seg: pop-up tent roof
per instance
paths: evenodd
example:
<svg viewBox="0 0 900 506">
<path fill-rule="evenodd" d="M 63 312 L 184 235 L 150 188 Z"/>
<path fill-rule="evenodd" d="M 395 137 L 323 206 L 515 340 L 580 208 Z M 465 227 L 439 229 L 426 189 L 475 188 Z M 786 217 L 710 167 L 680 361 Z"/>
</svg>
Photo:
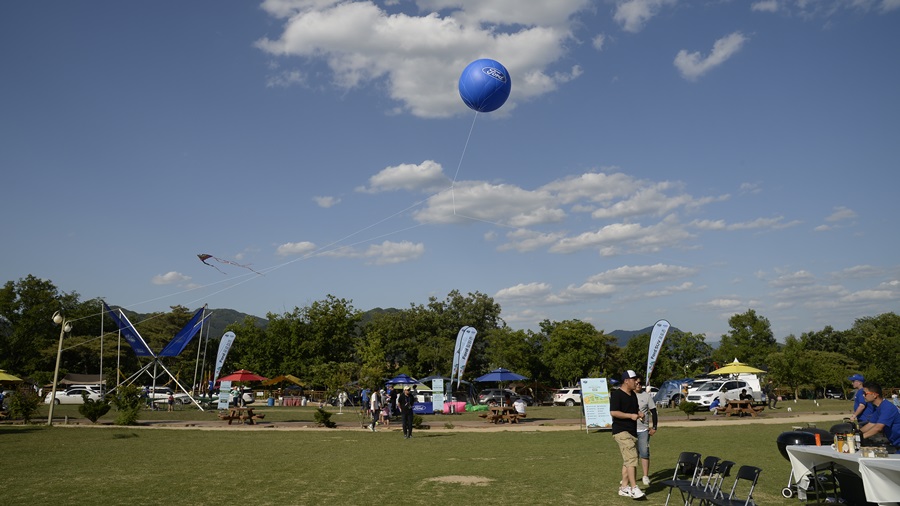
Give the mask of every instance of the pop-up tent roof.
<svg viewBox="0 0 900 506">
<path fill-rule="evenodd" d="M 60 384 L 67 385 L 77 384 L 84 385 L 103 385 L 102 375 L 98 374 L 82 374 L 68 373 L 59 382 Z"/>
<path fill-rule="evenodd" d="M 305 386 L 300 379 L 292 375 L 288 374 L 289 375 L 280 375 L 268 380 L 261 383 L 265 386 L 273 385 L 284 382 L 290 382 L 300 386 Z"/>
</svg>

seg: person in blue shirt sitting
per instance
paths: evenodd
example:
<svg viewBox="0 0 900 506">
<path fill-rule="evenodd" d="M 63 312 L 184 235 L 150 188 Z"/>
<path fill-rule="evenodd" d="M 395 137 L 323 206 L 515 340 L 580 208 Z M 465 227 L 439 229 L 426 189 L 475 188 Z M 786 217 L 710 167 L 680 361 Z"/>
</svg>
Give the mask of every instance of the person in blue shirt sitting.
<svg viewBox="0 0 900 506">
<path fill-rule="evenodd" d="M 877 437 L 880 433 L 894 448 L 900 448 L 900 411 L 892 402 L 885 402 L 881 385 L 873 382 L 865 382 L 863 388 L 865 399 L 875 408 L 868 424 L 861 428 L 863 439 L 868 439 L 875 443 L 882 438 Z"/>
</svg>

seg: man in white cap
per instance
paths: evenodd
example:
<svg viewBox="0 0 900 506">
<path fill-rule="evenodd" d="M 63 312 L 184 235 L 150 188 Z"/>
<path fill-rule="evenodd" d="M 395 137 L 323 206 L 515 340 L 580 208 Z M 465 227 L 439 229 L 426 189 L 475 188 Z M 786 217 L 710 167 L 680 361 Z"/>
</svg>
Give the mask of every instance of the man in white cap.
<svg viewBox="0 0 900 506">
<path fill-rule="evenodd" d="M 636 486 L 636 468 L 638 464 L 637 437 L 637 422 L 643 418 L 643 414 L 639 409 L 638 399 L 635 393 L 638 375 L 632 370 L 628 370 L 623 374 L 621 388 L 612 390 L 610 394 L 610 413 L 613 419 L 612 426 L 613 437 L 618 445 L 623 459 L 622 476 L 618 493 L 622 496 L 638 499 L 646 495 Z"/>
</svg>

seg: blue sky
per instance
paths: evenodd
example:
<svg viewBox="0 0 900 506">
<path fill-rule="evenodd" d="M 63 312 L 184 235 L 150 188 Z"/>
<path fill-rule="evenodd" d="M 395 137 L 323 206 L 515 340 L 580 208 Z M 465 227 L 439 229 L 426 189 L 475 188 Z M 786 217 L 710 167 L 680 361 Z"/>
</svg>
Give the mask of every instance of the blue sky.
<svg viewBox="0 0 900 506">
<path fill-rule="evenodd" d="M 897 310 L 900 296 L 896 186 L 900 151 L 900 0 L 711 1 L 657 0 L 595 1 L 450 0 L 388 1 L 273 0 L 262 2 L 0 2 L 0 168 L 0 226 L 3 281 L 34 274 L 84 298 L 99 297 L 144 313 L 174 305 L 226 307 L 258 315 L 287 311 L 334 294 L 363 310 L 426 303 L 455 289 L 494 296 L 511 328 L 533 328 L 542 320 L 582 319 L 606 331 L 644 328 L 665 317 L 673 326 L 718 340 L 730 316 L 752 308 L 770 320 L 777 338 L 831 326 L 848 329 L 856 318 Z M 512 94 L 500 111 L 477 115 L 461 102 L 455 84 L 466 63 L 485 56 L 503 62 L 512 77 Z M 198 261 L 198 252 L 250 265 L 262 274 L 213 262 L 224 274 Z"/>
</svg>

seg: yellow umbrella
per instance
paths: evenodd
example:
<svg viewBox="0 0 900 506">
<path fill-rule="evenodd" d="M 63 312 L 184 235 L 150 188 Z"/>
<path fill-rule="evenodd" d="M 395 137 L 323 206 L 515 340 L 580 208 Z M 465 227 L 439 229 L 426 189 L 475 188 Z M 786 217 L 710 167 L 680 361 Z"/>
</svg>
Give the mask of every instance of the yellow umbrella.
<svg viewBox="0 0 900 506">
<path fill-rule="evenodd" d="M 733 362 L 716 370 L 709 373 L 711 375 L 726 375 L 746 373 L 766 373 L 766 371 L 756 368 L 740 362 L 736 358 Z"/>
<path fill-rule="evenodd" d="M 13 375 L 8 373 L 4 370 L 0 370 L 0 382 L 22 382 L 23 380 Z"/>
</svg>

